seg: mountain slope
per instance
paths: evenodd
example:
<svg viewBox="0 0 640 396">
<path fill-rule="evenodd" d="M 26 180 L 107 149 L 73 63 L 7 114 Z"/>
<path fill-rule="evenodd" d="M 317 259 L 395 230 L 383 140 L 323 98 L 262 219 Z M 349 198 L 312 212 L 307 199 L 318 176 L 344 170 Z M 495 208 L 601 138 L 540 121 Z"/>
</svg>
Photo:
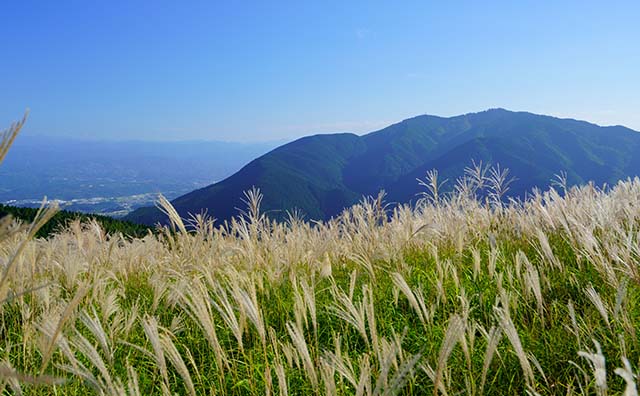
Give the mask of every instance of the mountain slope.
<svg viewBox="0 0 640 396">
<path fill-rule="evenodd" d="M 640 159 L 635 155 L 640 147 L 640 134 L 624 127 L 602 127 L 581 121 L 496 109 L 448 118 L 425 115 L 412 118 L 363 136 L 348 134 L 320 135 L 303 138 L 278 148 L 251 162 L 234 175 L 220 182 L 177 198 L 173 203 L 182 216 L 206 210 L 217 219 L 227 219 L 237 214 L 243 192 L 256 185 L 264 194 L 263 209 L 278 218 L 287 210 L 299 208 L 311 219 L 326 219 L 337 214 L 344 208 L 356 202 L 364 195 L 373 195 L 383 188 L 388 192 L 390 201 L 410 202 L 420 190 L 415 178 L 422 178 L 429 169 L 438 169 L 443 177 L 454 181 L 473 160 L 506 166 L 517 179 L 512 185 L 511 194 L 521 196 L 534 187 L 544 187 L 559 171 L 566 171 L 571 184 L 592 180 L 599 184 L 606 182 L 612 183 L 621 178 L 640 174 Z M 156 208 L 143 208 L 132 213 L 127 219 L 148 224 L 164 220 Z"/>
<path fill-rule="evenodd" d="M 120 220 L 105 216 L 97 215 L 61 210 L 54 215 L 50 220 L 39 229 L 35 236 L 41 238 L 47 238 L 52 236 L 56 233 L 61 232 L 74 221 L 78 220 L 82 223 L 87 223 L 94 219 L 102 228 L 105 233 L 113 235 L 113 234 L 120 233 L 127 237 L 143 238 L 149 233 L 154 231 L 152 228 L 142 225 Z M 33 208 L 16 207 L 0 204 L 0 220 L 9 215 L 15 219 L 19 220 L 26 224 L 30 224 L 36 217 L 39 209 Z"/>
<path fill-rule="evenodd" d="M 263 209 L 283 213 L 288 209 L 301 208 L 311 218 L 322 218 L 329 214 L 335 214 L 358 199 L 359 195 L 348 190 L 344 184 L 342 174 L 344 167 L 365 148 L 360 138 L 353 134 L 335 134 L 306 137 L 282 146 L 251 162 L 235 174 L 219 183 L 192 192 L 171 201 L 180 214 L 197 213 L 204 209 L 211 215 L 219 219 L 227 219 L 239 213 L 236 208 L 243 206 L 242 202 L 243 192 L 255 186 L 260 188 L 264 195 Z M 150 223 L 160 220 L 158 211 L 154 208 L 142 208 L 130 214 L 127 218 L 135 222 Z"/>
</svg>

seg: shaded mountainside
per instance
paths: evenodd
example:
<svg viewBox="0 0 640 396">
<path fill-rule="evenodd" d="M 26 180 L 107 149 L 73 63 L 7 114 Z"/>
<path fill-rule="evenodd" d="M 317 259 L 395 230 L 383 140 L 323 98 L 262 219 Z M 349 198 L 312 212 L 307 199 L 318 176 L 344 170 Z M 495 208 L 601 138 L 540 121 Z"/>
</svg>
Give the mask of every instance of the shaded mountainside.
<svg viewBox="0 0 640 396">
<path fill-rule="evenodd" d="M 415 178 L 423 178 L 427 170 L 438 169 L 442 178 L 455 179 L 472 160 L 495 164 L 508 168 L 517 179 L 511 186 L 510 195 L 522 196 L 533 188 L 547 186 L 556 173 L 566 171 L 570 185 L 593 180 L 596 184 L 611 183 L 626 177 L 640 175 L 640 157 L 635 155 L 640 147 L 640 134 L 622 126 L 603 127 L 581 121 L 496 109 L 448 118 L 426 115 L 415 117 L 363 136 L 351 134 L 335 134 L 306 137 L 280 147 L 251 162 L 234 175 L 220 182 L 179 197 L 172 202 L 182 216 L 204 211 L 222 221 L 238 214 L 237 207 L 242 207 L 243 192 L 254 186 L 260 188 L 264 195 L 262 209 L 277 217 L 295 208 L 300 209 L 308 219 L 327 219 L 358 201 L 364 195 L 372 195 L 383 189 L 388 192 L 390 201 L 410 202 L 420 190 Z M 127 220 L 149 224 L 165 220 L 156 208 L 141 208 L 128 215 Z"/>
<path fill-rule="evenodd" d="M 37 232 L 36 237 L 40 237 L 45 238 L 62 231 L 74 221 L 78 220 L 84 223 L 94 220 L 99 223 L 104 231 L 108 234 L 122 233 L 124 236 L 141 238 L 154 230 L 146 226 L 126 221 L 118 220 L 110 217 L 98 215 L 92 215 L 62 210 L 55 214 L 51 220 L 49 221 Z M 35 218 L 39 209 L 16 207 L 0 204 L 0 218 L 10 215 L 14 218 L 26 223 L 31 223 Z"/>
</svg>

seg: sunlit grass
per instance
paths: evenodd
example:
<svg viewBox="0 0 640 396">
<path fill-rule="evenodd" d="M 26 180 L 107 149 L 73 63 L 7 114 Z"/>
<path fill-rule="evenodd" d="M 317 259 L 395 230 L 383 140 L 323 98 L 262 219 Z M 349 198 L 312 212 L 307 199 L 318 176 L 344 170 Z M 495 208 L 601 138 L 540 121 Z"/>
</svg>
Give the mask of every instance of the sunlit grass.
<svg viewBox="0 0 640 396">
<path fill-rule="evenodd" d="M 438 192 L 437 173 L 431 173 L 432 193 L 416 207 L 386 208 L 382 195 L 362 202 L 327 223 L 311 225 L 292 215 L 287 223 L 274 223 L 260 213 L 260 192 L 247 192 L 245 214 L 218 228 L 205 218 L 182 221 L 166 200 L 159 203 L 174 223 L 172 230 L 138 239 L 104 234 L 96 223 L 74 225 L 48 239 L 33 239 L 35 228 L 4 221 L 0 241 L 0 262 L 3 273 L 0 289 L 0 386 L 5 392 L 29 394 L 199 394 L 471 394 L 637 394 L 635 374 L 640 366 L 640 204 L 640 179 L 624 181 L 605 192 L 590 186 L 537 193 L 526 203 L 504 203 L 506 171 L 485 171 L 480 164 L 470 168 L 453 196 Z"/>
</svg>

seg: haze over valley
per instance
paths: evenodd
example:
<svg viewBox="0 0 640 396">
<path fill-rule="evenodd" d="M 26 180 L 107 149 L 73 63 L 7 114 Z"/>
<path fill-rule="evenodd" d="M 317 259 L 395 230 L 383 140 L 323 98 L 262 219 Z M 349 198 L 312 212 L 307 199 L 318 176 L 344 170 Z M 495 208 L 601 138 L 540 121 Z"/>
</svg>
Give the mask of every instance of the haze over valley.
<svg viewBox="0 0 640 396">
<path fill-rule="evenodd" d="M 139 207 L 153 205 L 160 193 L 171 199 L 225 178 L 241 168 L 244 164 L 277 146 L 282 142 L 236 143 L 209 141 L 179 141 L 175 142 L 86 140 L 58 137 L 36 137 L 25 135 L 16 141 L 0 170 L 0 203 L 19 206 L 39 207 L 45 195 L 49 200 L 58 200 L 65 209 L 120 217 Z"/>
</svg>

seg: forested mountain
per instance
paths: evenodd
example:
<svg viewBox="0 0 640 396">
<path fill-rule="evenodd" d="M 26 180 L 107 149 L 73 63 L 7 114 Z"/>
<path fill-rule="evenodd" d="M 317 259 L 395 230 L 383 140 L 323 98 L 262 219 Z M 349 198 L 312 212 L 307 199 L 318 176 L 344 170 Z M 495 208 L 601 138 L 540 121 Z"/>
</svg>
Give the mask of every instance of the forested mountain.
<svg viewBox="0 0 640 396">
<path fill-rule="evenodd" d="M 387 191 L 389 200 L 402 203 L 414 200 L 421 189 L 416 180 L 432 169 L 438 169 L 442 179 L 454 180 L 472 160 L 495 164 L 508 168 L 516 179 L 509 192 L 513 196 L 522 196 L 533 187 L 546 187 L 556 174 L 565 171 L 570 185 L 593 181 L 597 184 L 613 183 L 620 179 L 640 174 L 640 133 L 621 126 L 603 127 L 582 121 L 497 109 L 447 118 L 428 115 L 418 116 L 365 135 L 345 134 L 317 135 L 303 138 L 280 147 L 252 161 L 227 179 L 176 198 L 172 202 L 181 215 L 205 211 L 221 221 L 238 214 L 237 207 L 242 207 L 243 192 L 255 186 L 264 194 L 262 209 L 277 217 L 297 207 L 310 219 L 327 219 L 356 202 L 364 195 L 372 195 L 383 189 Z M 156 208 L 140 208 L 126 217 L 132 221 L 150 224 L 163 220 L 163 216 Z"/>
<path fill-rule="evenodd" d="M 54 214 L 53 218 L 43 225 L 37 232 L 36 237 L 51 237 L 54 233 L 64 231 L 72 222 L 78 220 L 82 223 L 87 223 L 91 220 L 95 220 L 102 228 L 105 233 L 110 234 L 120 233 L 127 237 L 134 237 L 141 238 L 154 230 L 143 225 L 115 219 L 106 216 L 86 214 L 62 210 Z M 36 217 L 38 209 L 17 207 L 0 204 L 0 219 L 9 215 L 18 220 L 26 224 L 31 223 Z"/>
</svg>

